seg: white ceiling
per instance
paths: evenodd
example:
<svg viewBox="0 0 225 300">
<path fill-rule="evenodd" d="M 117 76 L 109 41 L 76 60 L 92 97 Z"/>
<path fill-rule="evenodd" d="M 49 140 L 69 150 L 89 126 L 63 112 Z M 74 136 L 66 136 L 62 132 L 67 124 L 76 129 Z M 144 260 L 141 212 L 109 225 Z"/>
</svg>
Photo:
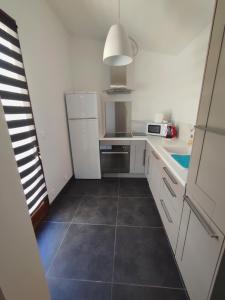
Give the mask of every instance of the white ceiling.
<svg viewBox="0 0 225 300">
<path fill-rule="evenodd" d="M 211 23 L 214 6 L 214 0 L 121 0 L 121 22 L 125 27 L 128 32 L 138 43 L 142 49 L 156 51 L 171 54 L 175 54 L 179 52 L 186 46 L 206 27 Z M 52 8 L 61 19 L 66 28 L 75 35 L 104 41 L 110 26 L 118 21 L 118 0 L 47 0 Z"/>
</svg>

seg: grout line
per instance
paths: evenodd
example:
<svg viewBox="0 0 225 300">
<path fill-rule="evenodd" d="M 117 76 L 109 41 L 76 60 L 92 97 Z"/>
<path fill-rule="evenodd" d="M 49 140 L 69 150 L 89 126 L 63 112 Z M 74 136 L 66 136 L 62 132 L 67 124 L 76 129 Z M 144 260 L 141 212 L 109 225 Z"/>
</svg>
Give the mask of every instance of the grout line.
<svg viewBox="0 0 225 300">
<path fill-rule="evenodd" d="M 165 227 L 161 226 L 147 226 L 137 225 L 119 224 L 114 224 L 96 223 L 80 222 L 76 222 L 72 220 L 72 223 L 72 224 L 77 225 L 83 225 L 96 226 L 100 226 L 117 227 L 115 226 L 120 227 L 136 228 L 145 229 L 162 229 Z M 43 221 L 43 223 L 67 224 L 69 225 L 71 222 L 71 221 L 69 222 L 51 221 Z"/>
<path fill-rule="evenodd" d="M 97 223 L 88 223 L 76 222 L 72 222 L 72 224 L 77 225 L 82 225 L 97 226 L 102 226 L 115 227 L 116 225 L 115 224 L 111 224 Z"/>
<path fill-rule="evenodd" d="M 114 282 L 98 280 L 83 279 L 73 278 L 69 278 L 54 276 L 47 276 L 48 279 L 55 279 L 66 280 L 82 282 L 98 283 L 105 284 L 109 284 L 114 285 L 112 284 L 121 285 L 139 287 L 156 288 L 164 289 L 175 290 L 185 291 L 185 289 L 184 288 L 180 288 L 165 286 L 156 285 L 146 284 L 133 283 L 123 282 Z"/>
<path fill-rule="evenodd" d="M 148 198 L 152 200 L 154 200 L 152 196 L 150 195 L 142 194 L 136 195 L 126 194 L 128 195 L 125 194 L 123 195 L 119 195 L 120 198 Z"/>
<path fill-rule="evenodd" d="M 131 286 L 138 287 L 156 288 L 166 289 L 175 290 L 185 291 L 185 289 L 183 288 L 170 287 L 166 286 L 155 285 L 141 284 L 135 283 L 119 282 L 114 282 L 114 284 L 121 285 Z"/>
<path fill-rule="evenodd" d="M 111 285 L 113 283 L 110 281 L 94 280 L 88 279 L 72 278 L 66 278 L 64 277 L 52 276 L 51 275 L 46 277 L 49 279 L 53 279 L 66 280 L 74 281 L 83 282 L 96 283 L 107 284 Z"/>
<path fill-rule="evenodd" d="M 67 222 L 63 221 L 52 221 L 48 220 L 50 221 L 46 220 L 41 222 L 44 223 L 49 223 L 62 224 L 70 224 L 71 221 Z"/>
<path fill-rule="evenodd" d="M 48 268 L 46 272 L 46 276 L 48 276 L 49 273 L 55 259 L 63 243 L 70 228 L 73 223 L 72 224 L 73 217 L 69 223 L 68 221 L 68 225 L 62 237 L 62 239 L 57 248 L 53 257 L 52 258 Z M 81 203 L 83 200 L 82 198 L 78 205 L 74 210 L 73 214 L 74 216 L 75 211 L 78 209 L 81 204 Z"/>
<path fill-rule="evenodd" d="M 71 197 L 76 197 L 78 198 L 83 197 L 87 197 L 100 198 L 105 198 L 103 197 L 111 198 L 117 198 L 117 195 L 113 194 L 112 195 L 108 194 L 104 194 L 98 195 L 99 194 L 95 195 L 97 194 L 87 194 L 89 193 L 85 194 L 86 193 L 82 194 L 71 195 Z"/>
<path fill-rule="evenodd" d="M 163 226 L 145 226 L 131 225 L 117 224 L 117 227 L 133 228 L 146 229 L 163 229 Z"/>
<path fill-rule="evenodd" d="M 72 224 L 77 225 L 84 225 L 95 226 L 99 226 L 118 227 L 132 228 L 149 229 L 162 229 L 165 227 L 161 226 L 147 226 L 137 225 L 119 224 L 117 222 L 117 225 L 115 224 L 96 223 L 80 222 L 76 222 L 72 220 L 72 223 Z M 71 221 L 69 222 L 51 221 L 43 221 L 43 223 L 47 223 L 64 224 L 70 224 L 71 222 Z"/>
<path fill-rule="evenodd" d="M 113 299 L 113 287 L 114 275 L 115 263 L 116 247 L 117 231 L 117 221 L 118 217 L 119 201 L 119 197 L 120 183 L 120 179 L 118 179 L 118 185 L 117 202 L 117 210 L 115 224 L 115 229 L 114 244 L 113 261 L 112 275 L 111 290 L 111 300 Z"/>
</svg>

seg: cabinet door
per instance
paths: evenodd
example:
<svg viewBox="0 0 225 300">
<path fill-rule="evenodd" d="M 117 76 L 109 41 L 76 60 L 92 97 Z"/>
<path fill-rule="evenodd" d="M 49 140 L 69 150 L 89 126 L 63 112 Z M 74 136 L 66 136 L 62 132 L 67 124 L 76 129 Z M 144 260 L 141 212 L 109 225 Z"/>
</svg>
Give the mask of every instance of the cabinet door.
<svg viewBox="0 0 225 300">
<path fill-rule="evenodd" d="M 150 163 L 150 146 L 147 142 L 146 144 L 146 148 L 145 159 L 145 175 L 148 181 L 149 181 L 149 175 L 150 167 L 149 169 Z"/>
<path fill-rule="evenodd" d="M 130 166 L 130 171 L 131 173 L 140 174 L 144 174 L 145 170 L 145 165 L 146 147 L 146 142 L 144 141 L 132 141 L 131 143 L 131 147 Z"/>
<path fill-rule="evenodd" d="M 149 174 L 149 183 L 151 191 L 153 195 L 154 199 L 156 203 L 159 203 L 160 190 L 161 176 L 162 171 L 161 166 L 161 161 L 159 157 L 156 152 L 152 149 L 150 150 L 150 154 L 149 169 L 150 167 Z"/>
<path fill-rule="evenodd" d="M 202 91 L 197 123 L 193 148 L 192 157 L 188 179 L 187 194 L 202 207 L 202 208 L 215 222 L 225 233 L 225 203 L 224 199 L 225 175 L 225 161 L 224 157 L 225 149 L 225 94 L 224 90 L 225 76 L 225 39 L 224 35 L 225 21 L 225 1 L 218 1 L 212 33 Z"/>
<path fill-rule="evenodd" d="M 176 256 L 177 261 L 184 281 L 191 300 L 207 300 L 210 292 L 211 285 L 216 267 L 219 257 L 224 237 L 214 224 L 209 220 L 207 216 L 194 206 L 192 202 L 184 202 L 183 212 L 181 222 L 178 242 Z"/>
</svg>

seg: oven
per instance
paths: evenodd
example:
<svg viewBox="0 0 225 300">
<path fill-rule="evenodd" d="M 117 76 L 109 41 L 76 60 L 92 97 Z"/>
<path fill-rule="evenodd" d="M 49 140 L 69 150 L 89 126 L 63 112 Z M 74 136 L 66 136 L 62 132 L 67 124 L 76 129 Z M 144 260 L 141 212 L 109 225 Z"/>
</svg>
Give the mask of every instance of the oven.
<svg viewBox="0 0 225 300">
<path fill-rule="evenodd" d="M 100 155 L 101 169 L 102 175 L 106 174 L 115 173 L 129 173 L 130 171 L 130 143 L 125 141 L 110 141 L 110 143 L 100 143 Z"/>
</svg>

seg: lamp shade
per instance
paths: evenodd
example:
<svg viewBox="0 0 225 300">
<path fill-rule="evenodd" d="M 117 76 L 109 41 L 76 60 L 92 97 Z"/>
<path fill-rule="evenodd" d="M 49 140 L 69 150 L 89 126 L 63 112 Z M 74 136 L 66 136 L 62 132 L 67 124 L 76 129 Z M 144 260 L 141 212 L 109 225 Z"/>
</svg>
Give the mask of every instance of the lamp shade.
<svg viewBox="0 0 225 300">
<path fill-rule="evenodd" d="M 129 38 L 121 24 L 116 24 L 112 25 L 108 33 L 105 44 L 103 56 L 103 62 L 106 64 L 113 66 L 122 66 L 130 64 L 133 61 L 132 50 Z"/>
</svg>

